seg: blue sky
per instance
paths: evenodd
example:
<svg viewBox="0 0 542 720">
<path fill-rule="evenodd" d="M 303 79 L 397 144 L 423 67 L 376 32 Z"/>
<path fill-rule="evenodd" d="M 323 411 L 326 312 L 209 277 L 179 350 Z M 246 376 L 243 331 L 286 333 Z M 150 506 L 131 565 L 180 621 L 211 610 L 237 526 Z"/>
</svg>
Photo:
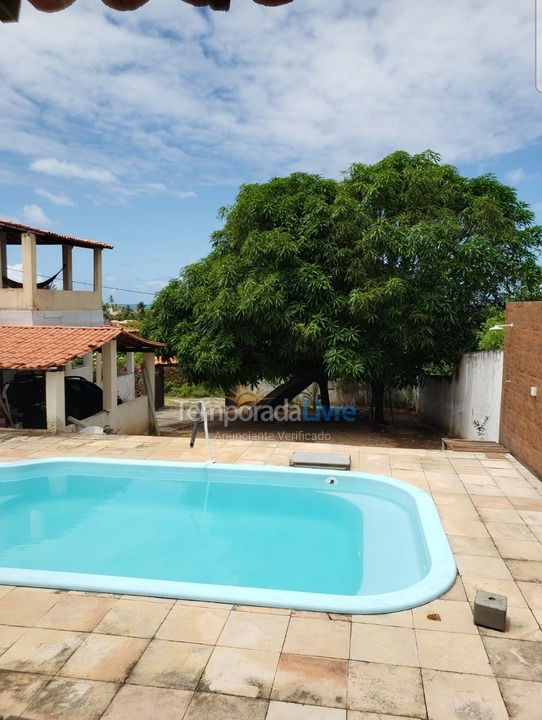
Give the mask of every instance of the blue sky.
<svg viewBox="0 0 542 720">
<path fill-rule="evenodd" d="M 36 11 L 25 1 L 19 24 L 0 26 L 0 215 L 61 232 L 108 242 L 116 247 L 104 255 L 104 284 L 152 294 L 185 265 L 206 254 L 219 207 L 232 203 L 239 185 L 299 170 L 336 177 L 354 161 L 371 162 L 399 148 L 416 153 L 429 147 L 470 175 L 491 172 L 518 188 L 519 196 L 531 203 L 542 223 L 542 96 L 534 87 L 534 10 L 532 0 L 408 0 L 299 0 L 280 8 L 265 8 L 247 0 L 233 0 L 231 13 L 212 13 L 175 0 L 152 0 L 135 13 L 115 13 L 96 0 L 79 0 L 67 10 L 50 16 Z M 39 256 L 39 272 L 51 275 L 59 269 L 60 258 L 46 251 Z M 76 260 L 75 278 L 90 280 L 90 261 L 81 250 Z M 118 302 L 150 301 L 153 296 L 111 291 Z M 17 277 L 17 257 L 12 256 L 13 277 Z"/>
</svg>

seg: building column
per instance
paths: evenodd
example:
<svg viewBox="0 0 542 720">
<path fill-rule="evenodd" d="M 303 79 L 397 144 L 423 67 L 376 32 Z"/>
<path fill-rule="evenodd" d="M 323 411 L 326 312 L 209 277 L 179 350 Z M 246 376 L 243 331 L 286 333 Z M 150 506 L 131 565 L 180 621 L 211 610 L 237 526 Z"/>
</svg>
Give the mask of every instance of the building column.
<svg viewBox="0 0 542 720">
<path fill-rule="evenodd" d="M 63 284 L 63 290 L 73 290 L 73 265 L 72 260 L 73 252 L 73 247 L 70 245 L 62 244 Z"/>
<path fill-rule="evenodd" d="M 154 352 L 143 352 L 143 372 L 147 394 L 154 405 L 155 391 L 155 356 Z"/>
<path fill-rule="evenodd" d="M 65 374 L 64 370 L 58 370 L 56 371 L 47 371 L 45 376 L 46 388 L 46 417 L 47 431 L 52 432 L 59 432 L 65 430 Z"/>
<path fill-rule="evenodd" d="M 96 293 L 102 294 L 102 257 L 100 248 L 94 248 L 93 263 L 93 291 Z"/>
<path fill-rule="evenodd" d="M 116 408 L 117 404 L 117 340 L 113 339 L 104 345 L 102 349 L 102 353 L 103 393 L 103 409 L 110 412 Z"/>
<path fill-rule="evenodd" d="M 95 360 L 96 362 L 95 367 L 96 375 L 95 384 L 99 386 L 99 387 L 103 387 L 103 367 L 102 356 L 101 352 L 95 352 Z"/>
<path fill-rule="evenodd" d="M 128 374 L 134 374 L 135 370 L 135 361 L 134 352 L 129 350 L 126 354 L 127 361 L 126 365 L 126 369 Z"/>
<path fill-rule="evenodd" d="M 23 296 L 25 307 L 31 309 L 34 305 L 34 296 L 37 280 L 36 255 L 36 236 L 32 233 L 24 233 L 21 235 L 22 257 L 23 283 Z"/>
<path fill-rule="evenodd" d="M 4 287 L 3 279 L 5 275 L 7 277 L 7 234 L 5 231 L 0 231 L 0 288 Z"/>
</svg>

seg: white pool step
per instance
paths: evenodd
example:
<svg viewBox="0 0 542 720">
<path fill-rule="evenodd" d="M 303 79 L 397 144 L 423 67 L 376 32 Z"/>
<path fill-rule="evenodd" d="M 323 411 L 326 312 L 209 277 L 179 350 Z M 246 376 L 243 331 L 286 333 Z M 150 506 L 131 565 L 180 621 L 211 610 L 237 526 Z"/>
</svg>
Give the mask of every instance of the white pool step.
<svg viewBox="0 0 542 720">
<path fill-rule="evenodd" d="M 349 454 L 329 453 L 323 453 L 295 451 L 290 458 L 290 465 L 294 467 L 310 468 L 321 469 L 350 470 L 351 464 L 351 458 Z"/>
</svg>

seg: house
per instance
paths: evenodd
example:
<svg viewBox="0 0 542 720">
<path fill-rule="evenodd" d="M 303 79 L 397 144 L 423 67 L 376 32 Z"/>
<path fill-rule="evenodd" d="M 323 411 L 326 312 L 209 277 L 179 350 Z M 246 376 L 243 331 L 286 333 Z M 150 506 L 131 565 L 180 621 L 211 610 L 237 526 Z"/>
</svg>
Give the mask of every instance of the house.
<svg viewBox="0 0 542 720">
<path fill-rule="evenodd" d="M 121 433 L 142 434 L 155 430 L 154 400 L 155 353 L 160 344 L 140 337 L 127 328 L 110 326 L 105 322 L 102 309 L 102 250 L 112 249 L 112 245 L 63 235 L 0 219 L 0 375 L 1 405 L 8 425 L 45 428 L 53 432 L 79 429 L 81 425 L 108 426 Z M 89 250 L 93 281 L 81 290 L 74 288 L 72 255 L 75 247 Z M 53 276 L 42 280 L 37 271 L 38 249 L 43 246 L 58 247 L 59 271 Z M 13 280 L 8 269 L 8 250 L 13 246 L 20 246 L 21 278 Z M 135 352 L 142 353 L 141 371 L 144 394 L 136 394 L 136 371 L 134 357 Z M 85 417 L 85 408 L 92 408 L 92 415 Z"/>
</svg>

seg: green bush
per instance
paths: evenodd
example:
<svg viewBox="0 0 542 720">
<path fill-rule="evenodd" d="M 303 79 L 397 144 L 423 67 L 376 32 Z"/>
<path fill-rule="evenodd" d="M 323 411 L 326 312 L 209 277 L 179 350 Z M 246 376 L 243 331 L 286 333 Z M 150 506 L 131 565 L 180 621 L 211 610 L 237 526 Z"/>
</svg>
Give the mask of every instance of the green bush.
<svg viewBox="0 0 542 720">
<path fill-rule="evenodd" d="M 223 396 L 224 392 L 222 388 L 203 383 L 195 384 L 189 382 L 178 367 L 166 367 L 165 370 L 164 384 L 165 394 L 171 396 L 181 398 L 197 398 L 215 396 Z"/>
<path fill-rule="evenodd" d="M 504 330 L 491 330 L 492 326 L 503 324 L 505 320 L 505 316 L 504 311 L 500 310 L 490 315 L 479 333 L 478 344 L 478 349 L 484 351 L 489 351 L 502 350 L 504 345 Z"/>
</svg>

